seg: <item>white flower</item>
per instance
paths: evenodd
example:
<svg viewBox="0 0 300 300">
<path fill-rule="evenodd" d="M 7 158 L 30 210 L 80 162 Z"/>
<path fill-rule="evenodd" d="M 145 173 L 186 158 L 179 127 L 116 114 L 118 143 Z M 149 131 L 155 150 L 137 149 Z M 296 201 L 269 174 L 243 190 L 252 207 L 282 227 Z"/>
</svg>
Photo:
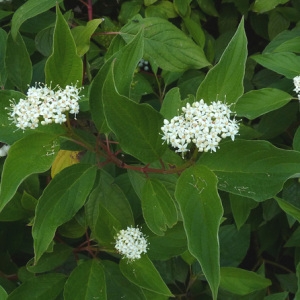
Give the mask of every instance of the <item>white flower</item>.
<svg viewBox="0 0 300 300">
<path fill-rule="evenodd" d="M 2 157 L 7 156 L 8 151 L 10 147 L 10 145 L 3 145 L 0 149 L 0 157 Z"/>
<path fill-rule="evenodd" d="M 195 144 L 199 152 L 216 151 L 219 147 L 219 143 L 223 138 L 230 137 L 233 141 L 239 129 L 238 123 L 235 119 L 231 120 L 230 116 L 232 113 L 229 106 L 221 101 L 213 102 L 209 105 L 205 103 L 203 99 L 190 105 L 189 103 L 184 107 L 182 107 L 182 115 L 173 117 L 170 121 L 165 119 L 162 129 L 163 133 L 162 139 L 175 148 L 178 148 L 174 151 L 182 153 L 184 157 L 184 153 L 189 151 L 189 146 L 191 142 Z"/>
<path fill-rule="evenodd" d="M 140 259 L 142 253 L 147 253 L 148 243 L 145 237 L 139 228 L 128 227 L 126 228 L 128 229 L 119 231 L 115 239 L 116 239 L 115 247 L 118 252 L 122 255 L 123 255 L 127 258 L 132 261 L 136 259 Z"/>
<path fill-rule="evenodd" d="M 17 127 L 23 130 L 27 128 L 35 129 L 39 125 L 39 121 L 43 125 L 54 123 L 63 124 L 67 119 L 66 112 L 68 112 L 75 115 L 79 113 L 79 106 L 78 102 L 80 98 L 79 93 L 81 89 L 71 85 L 68 85 L 63 89 L 57 86 L 53 89 L 45 84 L 36 84 L 36 87 L 30 87 L 27 92 L 27 97 L 24 99 L 20 99 L 18 103 L 11 99 L 10 111 L 9 114 L 10 118 Z"/>
<path fill-rule="evenodd" d="M 294 85 L 295 87 L 294 91 L 297 93 L 300 93 L 300 76 L 297 76 L 293 78 Z"/>
</svg>

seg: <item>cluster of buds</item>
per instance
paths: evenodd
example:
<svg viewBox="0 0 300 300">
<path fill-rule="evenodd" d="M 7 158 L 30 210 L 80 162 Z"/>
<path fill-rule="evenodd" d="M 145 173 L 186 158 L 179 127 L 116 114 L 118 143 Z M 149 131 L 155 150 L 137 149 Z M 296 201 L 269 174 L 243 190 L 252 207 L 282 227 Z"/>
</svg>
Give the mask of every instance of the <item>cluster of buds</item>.
<svg viewBox="0 0 300 300">
<path fill-rule="evenodd" d="M 11 99 L 10 111 L 9 114 L 10 118 L 17 127 L 23 130 L 27 128 L 35 129 L 39 124 L 44 125 L 52 123 L 57 123 L 61 124 L 67 121 L 66 111 L 67 112 L 75 115 L 79 113 L 79 106 L 78 102 L 80 98 L 79 93 L 81 89 L 71 85 L 68 85 L 63 89 L 57 86 L 53 89 L 45 84 L 36 84 L 36 87 L 30 87 L 27 92 L 27 97 L 24 99 L 20 99 L 18 103 Z"/>
<path fill-rule="evenodd" d="M 138 64 L 138 67 L 144 70 L 144 71 L 148 71 L 150 70 L 149 66 L 149 62 L 147 60 L 141 59 Z"/>
<path fill-rule="evenodd" d="M 125 256 L 128 260 L 132 261 L 136 259 L 140 259 L 142 253 L 146 253 L 147 251 L 148 243 L 145 237 L 139 228 L 127 227 L 127 229 L 125 230 L 120 230 L 117 235 L 115 239 L 116 239 L 115 247 L 116 249 L 120 254 Z"/>
<path fill-rule="evenodd" d="M 190 144 L 193 143 L 197 147 L 199 152 L 215 152 L 218 147 L 219 149 L 219 144 L 222 139 L 230 136 L 233 141 L 239 129 L 238 123 L 234 118 L 230 120 L 231 111 L 229 106 L 221 101 L 213 102 L 209 105 L 204 102 L 204 100 L 199 100 L 201 101 L 195 102 L 191 105 L 189 103 L 184 107 L 182 107 L 182 114 L 174 117 L 169 121 L 165 119 L 162 129 L 163 133 L 162 139 L 175 148 L 178 148 L 174 151 L 182 153 L 184 157 L 184 153 L 189 151 Z"/>
</svg>

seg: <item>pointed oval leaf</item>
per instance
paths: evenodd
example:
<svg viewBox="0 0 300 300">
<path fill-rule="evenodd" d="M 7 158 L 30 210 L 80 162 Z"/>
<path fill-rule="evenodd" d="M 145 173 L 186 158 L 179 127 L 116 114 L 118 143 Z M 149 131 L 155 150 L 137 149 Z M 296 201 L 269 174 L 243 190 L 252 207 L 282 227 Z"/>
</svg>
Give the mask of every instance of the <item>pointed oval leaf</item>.
<svg viewBox="0 0 300 300">
<path fill-rule="evenodd" d="M 278 53 L 269 53 L 251 56 L 251 58 L 255 60 L 256 62 L 264 67 L 282 75 L 289 79 L 292 79 L 300 74 L 300 57 L 297 55 L 291 52 L 282 52 Z"/>
<path fill-rule="evenodd" d="M 105 278 L 104 269 L 102 265 L 99 261 L 95 259 L 91 259 L 80 264 L 73 270 L 65 284 L 64 293 L 64 300 L 73 300 L 92 299 L 105 300 L 107 299 L 106 292 L 106 285 Z"/>
<path fill-rule="evenodd" d="M 230 267 L 221 267 L 221 275 L 220 288 L 230 292 L 237 295 L 243 296 L 259 290 L 264 289 L 271 285 L 273 283 L 268 279 L 263 277 L 253 272 L 242 269 Z"/>
<path fill-rule="evenodd" d="M 121 31 L 122 36 L 126 42 L 130 42 L 137 33 L 144 27 L 145 58 L 153 62 L 164 70 L 176 72 L 184 71 L 190 68 L 198 69 L 210 65 L 206 58 L 202 48 L 197 45 L 178 28 L 168 21 L 161 18 L 151 17 L 144 19 L 137 15 L 136 18 L 123 27 Z"/>
<path fill-rule="evenodd" d="M 41 275 L 28 280 L 23 283 L 16 289 L 11 293 L 9 295 L 7 299 L 10 300 L 21 300 L 19 299 L 25 300 L 40 299 L 55 300 L 62 291 L 67 277 L 65 275 L 58 273 L 51 273 L 49 274 Z"/>
<path fill-rule="evenodd" d="M 31 18 L 48 10 L 53 7 L 58 3 L 62 2 L 62 0 L 28 0 L 28 1 L 18 8 L 14 14 L 12 20 L 12 26 L 11 30 L 13 38 L 16 39 L 18 32 L 19 29 L 23 22 Z"/>
<path fill-rule="evenodd" d="M 49 134 L 36 133 L 25 137 L 12 145 L 4 164 L 0 189 L 0 212 L 11 199 L 15 193 L 21 182 L 31 174 L 44 172 L 49 169 L 53 161 L 58 150 L 58 145 L 56 141 L 57 136 Z"/>
<path fill-rule="evenodd" d="M 77 151 L 59 150 L 59 151 L 52 165 L 51 170 L 51 176 L 52 178 L 62 170 L 67 167 L 77 163 L 79 163 L 79 159 L 78 154 L 81 152 Z"/>
<path fill-rule="evenodd" d="M 32 76 L 32 65 L 28 51 L 22 37 L 19 33 L 16 34 L 15 41 L 13 38 L 11 32 L 7 39 L 6 57 L 5 59 L 6 69 L 8 77 L 12 82 L 20 91 L 25 92 L 30 84 Z"/>
<path fill-rule="evenodd" d="M 180 210 L 183 218 L 183 222 L 187 237 L 188 243 L 188 248 L 190 252 L 199 262 L 213 294 L 213 299 L 217 299 L 217 295 L 220 279 L 220 254 L 218 233 L 223 211 L 222 205 L 217 190 L 217 177 L 205 166 L 198 165 L 189 168 L 182 173 L 178 180 L 175 193 L 176 200 L 179 204 Z"/>
<path fill-rule="evenodd" d="M 104 19 L 94 19 L 90 21 L 84 26 L 77 26 L 71 30 L 77 49 L 77 53 L 79 56 L 83 56 L 89 49 L 90 43 L 90 39 L 94 32 Z"/>
<path fill-rule="evenodd" d="M 187 250 L 187 241 L 185 232 L 183 227 L 182 222 L 178 222 L 175 226 L 165 232 L 164 236 L 158 236 L 152 233 L 148 232 L 148 241 L 150 246 L 147 253 L 148 257 L 152 260 L 167 260 L 172 257 L 179 256 Z"/>
<path fill-rule="evenodd" d="M 116 87 L 113 68 L 113 64 L 103 85 L 103 103 L 106 120 L 108 125 L 117 137 L 123 151 L 135 157 L 145 163 L 149 163 L 159 159 L 166 149 L 166 144 L 162 144 L 160 133 L 163 122 L 163 117 L 148 104 L 137 104 L 126 97 L 119 94 Z"/>
<path fill-rule="evenodd" d="M 208 103 L 217 99 L 231 103 L 235 103 L 242 94 L 244 90 L 243 86 L 243 82 L 245 71 L 245 67 L 247 56 L 247 40 L 244 28 L 244 19 L 242 19 L 235 34 L 224 51 L 218 63 L 209 71 L 197 90 L 196 97 L 197 100 L 203 99 L 204 101 Z"/>
<path fill-rule="evenodd" d="M 165 283 L 151 261 L 145 254 L 140 259 L 130 262 L 126 259 L 122 259 L 120 262 L 120 269 L 122 273 L 129 281 L 142 288 L 153 292 L 159 294 L 171 297 L 173 296 Z"/>
<path fill-rule="evenodd" d="M 172 89 L 168 91 L 164 98 L 164 100 L 162 104 L 160 112 L 164 117 L 165 118 L 169 120 L 171 119 L 178 114 L 178 111 L 182 106 L 183 105 L 181 99 L 180 91 L 178 87 L 174 88 L 172 88 Z"/>
<path fill-rule="evenodd" d="M 105 274 L 107 291 L 107 298 L 110 300 L 118 300 L 122 299 L 139 300 L 148 300 L 144 296 L 142 290 L 137 286 L 133 284 L 124 277 L 121 272 L 118 264 L 107 260 L 102 262 L 105 270 Z"/>
<path fill-rule="evenodd" d="M 299 43 L 300 39 L 299 35 L 300 31 L 300 28 L 296 27 L 291 30 L 287 30 L 283 31 L 276 36 L 266 47 L 263 51 L 263 54 L 267 53 L 278 52 L 294 52 L 299 53 L 300 51 L 300 47 Z"/>
<path fill-rule="evenodd" d="M 230 200 L 231 209 L 235 222 L 236 226 L 238 230 L 244 225 L 248 218 L 252 209 L 256 208 L 259 204 L 253 200 L 248 198 L 243 197 L 239 195 L 233 194 L 229 194 Z"/>
<path fill-rule="evenodd" d="M 115 82 L 117 91 L 122 95 L 129 97 L 130 93 L 130 88 L 134 72 L 143 54 L 143 47 L 142 30 L 131 42 L 123 47 L 115 53 L 107 60 L 94 79 L 91 86 L 90 93 L 90 109 L 92 116 L 92 118 L 99 132 L 109 133 L 110 131 L 106 122 L 103 107 L 103 103 L 104 99 L 107 95 L 103 92 L 102 88 L 113 62 L 115 65 Z"/>
<path fill-rule="evenodd" d="M 42 273 L 50 271 L 58 267 L 64 263 L 69 257 L 72 253 L 72 248 L 64 244 L 57 244 L 53 246 L 53 251 L 48 253 L 45 253 L 41 258 L 37 264 L 34 264 L 34 259 L 32 259 L 28 262 L 26 266 L 27 270 L 33 273 Z"/>
<path fill-rule="evenodd" d="M 282 188 L 285 181 L 294 175 L 299 174 L 300 164 L 300 153 L 296 151 L 292 151 L 280 149 L 265 141 L 254 141 L 238 140 L 234 142 L 229 141 L 222 144 L 219 150 L 215 153 L 204 153 L 198 162 L 205 165 L 209 168 L 218 176 L 219 183 L 218 188 L 222 190 L 258 201 L 262 201 L 274 197 Z"/>
<path fill-rule="evenodd" d="M 300 222 L 300 211 L 299 207 L 297 207 L 292 203 L 283 199 L 282 199 L 278 197 L 274 197 L 274 198 L 277 202 L 280 207 L 286 214 L 291 216 L 299 222 Z"/>
<path fill-rule="evenodd" d="M 89 193 L 93 186 L 96 174 L 96 167 L 94 166 L 82 164 L 76 164 L 62 170 L 59 174 L 57 174 L 46 188 L 39 200 L 36 209 L 36 214 L 32 231 L 34 241 L 35 259 L 35 263 L 39 260 L 41 256 L 47 249 L 53 239 L 55 232 L 58 227 L 71 219 L 84 204 Z"/>
<path fill-rule="evenodd" d="M 83 70 L 82 60 L 78 54 L 74 40 L 68 25 L 61 12 L 57 4 L 56 14 L 57 12 L 56 24 L 55 24 L 53 44 L 53 53 L 48 59 L 45 66 L 45 71 L 46 83 L 50 85 L 51 84 L 54 86 L 59 85 L 63 88 L 69 84 L 77 84 L 81 85 Z"/>
<path fill-rule="evenodd" d="M 145 184 L 142 191 L 142 199 L 141 197 L 143 214 L 146 223 L 150 230 L 152 230 L 155 234 L 160 235 L 164 235 L 164 233 L 167 229 L 168 226 L 170 228 L 177 223 L 177 212 L 174 201 L 165 186 L 159 181 L 155 179 L 148 179 Z"/>
<path fill-rule="evenodd" d="M 272 88 L 266 88 L 258 90 L 253 90 L 244 94 L 244 95 L 240 97 L 235 107 L 235 111 L 238 116 L 242 116 L 246 117 L 251 120 L 256 118 L 271 111 L 275 110 L 283 106 L 289 102 L 293 97 L 287 93 L 278 89 Z"/>
<path fill-rule="evenodd" d="M 88 220 L 90 226 L 94 235 L 100 243 L 105 245 L 109 248 L 112 248 L 114 243 L 114 237 L 119 230 L 124 229 L 128 226 L 134 225 L 134 220 L 132 211 L 129 203 L 124 193 L 114 181 L 113 177 L 102 170 L 99 182 L 96 188 L 93 190 L 85 207 Z"/>
<path fill-rule="evenodd" d="M 280 4 L 284 4 L 288 2 L 288 0 L 267 0 L 269 1 L 261 0 L 256 0 L 252 8 L 252 9 L 254 12 L 263 13 L 269 11 L 273 9 L 278 5 Z"/>
</svg>

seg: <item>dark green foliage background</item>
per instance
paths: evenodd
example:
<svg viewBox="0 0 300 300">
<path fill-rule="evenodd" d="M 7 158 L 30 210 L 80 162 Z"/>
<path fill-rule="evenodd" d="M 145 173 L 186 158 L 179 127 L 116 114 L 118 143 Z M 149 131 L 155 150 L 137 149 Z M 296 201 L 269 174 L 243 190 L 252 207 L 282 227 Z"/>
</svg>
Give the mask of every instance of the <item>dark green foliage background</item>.
<svg viewBox="0 0 300 300">
<path fill-rule="evenodd" d="M 300 299 L 300 151 L 299 102 L 292 79 L 300 74 L 300 2 L 296 0 L 106 0 L 81 1 L 64 0 L 13 0 L 0 2 L 0 144 L 11 144 L 8 157 L 0 157 L 1 182 L 0 191 L 0 299 L 67 299 L 119 299 L 156 300 L 172 299 L 271 300 Z M 203 99 L 207 103 L 218 100 L 229 103 L 241 126 L 235 141 L 224 140 L 216 153 L 197 153 L 192 147 L 185 159 L 161 141 L 163 118 L 171 119 L 184 105 Z M 83 88 L 79 115 L 64 125 L 53 124 L 24 132 L 18 131 L 8 118 L 10 98 L 17 102 L 35 82 L 64 86 L 75 83 Z M 113 249 L 116 232 L 128 226 L 139 226 L 149 241 L 148 253 L 139 260 L 129 262 Z M 60 150 L 76 151 L 77 164 L 70 164 L 53 177 L 50 166 L 57 166 Z M 148 69 L 137 66 L 141 59 L 148 61 Z"/>
</svg>

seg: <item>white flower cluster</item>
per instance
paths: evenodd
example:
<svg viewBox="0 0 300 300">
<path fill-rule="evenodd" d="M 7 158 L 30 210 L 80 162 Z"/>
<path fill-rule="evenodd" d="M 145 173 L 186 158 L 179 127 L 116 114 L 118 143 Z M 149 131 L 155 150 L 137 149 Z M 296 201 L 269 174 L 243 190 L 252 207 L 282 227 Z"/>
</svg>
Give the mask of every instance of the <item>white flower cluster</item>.
<svg viewBox="0 0 300 300">
<path fill-rule="evenodd" d="M 162 139 L 175 148 L 177 148 L 176 152 L 181 152 L 183 157 L 185 152 L 189 151 L 188 147 L 192 143 L 194 143 L 200 152 L 216 151 L 216 148 L 219 148 L 219 143 L 223 138 L 230 137 L 233 141 L 239 129 L 238 123 L 235 119 L 231 120 L 230 116 L 232 113 L 229 106 L 221 101 L 213 102 L 209 105 L 205 103 L 203 99 L 190 105 L 189 103 L 184 107 L 182 109 L 183 113 L 181 115 L 173 117 L 170 121 L 164 119 L 164 126 L 162 127 L 163 135 Z"/>
<path fill-rule="evenodd" d="M 2 157 L 7 156 L 8 151 L 10 147 L 10 145 L 3 145 L 0 149 L 0 157 Z"/>
<path fill-rule="evenodd" d="M 75 115 L 79 113 L 79 106 L 78 102 L 80 98 L 79 93 L 81 89 L 71 85 L 67 85 L 64 90 L 57 85 L 53 90 L 45 84 L 39 84 L 34 87 L 30 87 L 27 92 L 27 97 L 21 100 L 17 103 L 13 100 L 11 100 L 10 110 L 9 114 L 10 118 L 17 127 L 23 130 L 27 128 L 35 129 L 39 125 L 39 121 L 43 125 L 54 123 L 63 124 L 67 119 L 65 112 L 68 112 Z"/>
<path fill-rule="evenodd" d="M 294 85 L 295 87 L 294 91 L 298 94 L 298 98 L 300 101 L 300 76 L 297 76 L 293 78 Z"/>
<path fill-rule="evenodd" d="M 146 253 L 147 251 L 148 243 L 145 237 L 139 228 L 128 227 L 126 228 L 128 229 L 119 231 L 119 232 L 116 237 L 116 242 L 115 247 L 118 252 L 123 255 L 127 258 L 132 261 L 136 259 L 140 259 L 142 253 Z"/>
</svg>

